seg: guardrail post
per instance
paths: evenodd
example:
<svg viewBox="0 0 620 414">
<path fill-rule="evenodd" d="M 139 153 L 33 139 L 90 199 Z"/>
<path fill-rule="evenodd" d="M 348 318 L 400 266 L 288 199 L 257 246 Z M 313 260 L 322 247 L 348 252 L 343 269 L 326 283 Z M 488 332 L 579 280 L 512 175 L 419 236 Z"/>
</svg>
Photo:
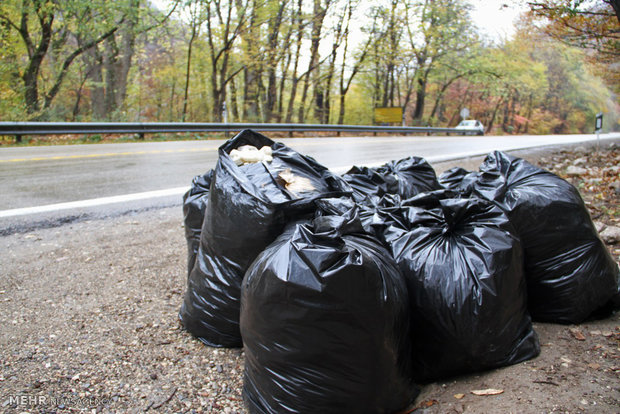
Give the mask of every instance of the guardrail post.
<svg viewBox="0 0 620 414">
<path fill-rule="evenodd" d="M 142 132 L 137 135 L 139 135 L 139 139 L 144 140 L 145 136 L 146 135 Z"/>
<path fill-rule="evenodd" d="M 21 143 L 22 141 L 22 136 L 20 135 L 15 135 L 16 144 L 17 143 Z"/>
</svg>

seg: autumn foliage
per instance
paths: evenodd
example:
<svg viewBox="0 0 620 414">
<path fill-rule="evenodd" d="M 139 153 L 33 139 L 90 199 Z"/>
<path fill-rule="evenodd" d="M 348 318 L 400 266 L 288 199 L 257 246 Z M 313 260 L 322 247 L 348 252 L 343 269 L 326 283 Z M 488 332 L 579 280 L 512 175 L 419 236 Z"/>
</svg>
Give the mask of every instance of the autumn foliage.
<svg viewBox="0 0 620 414">
<path fill-rule="evenodd" d="M 112 2 L 101 0 L 5 0 L 0 3 L 0 116 L 1 120 L 102 121 L 277 122 L 373 124 L 374 107 L 402 106 L 404 125 L 455 126 L 460 120 L 460 111 L 465 108 L 493 134 L 592 133 L 596 113 L 605 112 L 605 130 L 618 129 L 618 89 L 619 21 L 610 2 L 548 0 L 529 3 L 530 11 L 523 16 L 512 39 L 487 39 L 473 23 L 470 14 L 472 6 L 465 0 L 384 0 L 368 4 L 359 0 L 121 0 Z"/>
</svg>

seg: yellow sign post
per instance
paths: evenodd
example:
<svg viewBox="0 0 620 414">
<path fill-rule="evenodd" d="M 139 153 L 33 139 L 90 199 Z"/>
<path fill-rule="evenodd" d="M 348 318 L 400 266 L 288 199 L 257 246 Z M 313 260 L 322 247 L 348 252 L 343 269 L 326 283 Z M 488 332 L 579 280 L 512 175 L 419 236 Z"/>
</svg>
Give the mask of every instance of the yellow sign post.
<svg viewBox="0 0 620 414">
<path fill-rule="evenodd" d="M 376 107 L 374 113 L 375 123 L 401 123 L 403 114 L 403 107 Z"/>
</svg>

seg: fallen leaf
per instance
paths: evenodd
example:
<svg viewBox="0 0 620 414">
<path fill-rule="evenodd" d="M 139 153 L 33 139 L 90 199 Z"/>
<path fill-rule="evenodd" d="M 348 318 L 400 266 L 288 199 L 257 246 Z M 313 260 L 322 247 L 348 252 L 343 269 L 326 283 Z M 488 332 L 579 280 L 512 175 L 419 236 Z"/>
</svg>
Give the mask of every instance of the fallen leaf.
<svg viewBox="0 0 620 414">
<path fill-rule="evenodd" d="M 600 364 L 596 363 L 591 363 L 587 365 L 588 367 L 592 369 L 597 370 L 600 368 Z"/>
<path fill-rule="evenodd" d="M 605 337 L 610 337 L 614 334 L 610 331 L 605 331 L 601 334 Z"/>
<path fill-rule="evenodd" d="M 565 357 L 561 357 L 561 360 L 566 363 L 569 364 L 567 363 L 572 363 L 572 360 L 569 359 Z"/>
<path fill-rule="evenodd" d="M 426 400 L 421 402 L 418 406 L 420 408 L 425 408 L 430 407 L 438 403 L 438 401 L 434 399 L 429 399 L 431 400 Z"/>
<path fill-rule="evenodd" d="M 459 394 L 454 394 L 454 398 L 459 399 L 459 400 L 463 398 L 464 398 L 465 395 L 461 393 L 457 393 Z"/>
<path fill-rule="evenodd" d="M 496 395 L 500 394 L 504 392 L 504 390 L 500 389 L 496 389 L 488 388 L 490 389 L 476 390 L 471 391 L 472 394 L 480 396 Z"/>
<path fill-rule="evenodd" d="M 578 341 L 583 341 L 586 339 L 582 332 L 579 329 L 575 328 L 570 328 L 569 331 L 575 339 L 580 340 Z"/>
</svg>

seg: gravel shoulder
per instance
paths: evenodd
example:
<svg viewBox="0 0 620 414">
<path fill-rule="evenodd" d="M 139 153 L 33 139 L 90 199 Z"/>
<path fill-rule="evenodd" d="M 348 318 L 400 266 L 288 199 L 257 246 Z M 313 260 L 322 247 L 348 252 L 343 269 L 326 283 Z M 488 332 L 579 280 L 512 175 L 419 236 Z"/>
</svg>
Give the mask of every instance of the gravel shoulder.
<svg viewBox="0 0 620 414">
<path fill-rule="evenodd" d="M 186 284 L 186 250 L 180 205 L 117 217 L 77 222 L 56 227 L 2 236 L 0 294 L 0 412 L 74 412 L 86 409 L 98 412 L 244 412 L 241 394 L 244 352 L 240 349 L 217 349 L 205 347 L 180 327 L 177 316 Z M 543 350 L 537 359 L 513 366 L 427 385 L 411 410 L 417 413 L 618 413 L 620 405 L 620 312 L 604 319 L 573 326 L 535 323 Z M 595 218 L 603 228 L 620 226 L 619 195 L 610 185 L 615 177 L 600 169 L 601 175 L 568 176 L 580 189 Z M 519 156 L 553 169 L 562 174 L 577 160 L 585 157 L 585 167 L 594 172 L 587 150 L 568 146 L 561 151 L 552 148 L 514 152 Z M 439 172 L 456 165 L 471 169 L 477 168 L 482 158 L 473 158 L 434 165 Z M 620 164 L 620 150 L 606 152 L 601 162 Z M 470 392 L 490 388 L 502 390 L 501 395 L 477 396 Z M 616 241 L 607 244 L 616 260 L 620 260 L 620 244 Z"/>
</svg>

